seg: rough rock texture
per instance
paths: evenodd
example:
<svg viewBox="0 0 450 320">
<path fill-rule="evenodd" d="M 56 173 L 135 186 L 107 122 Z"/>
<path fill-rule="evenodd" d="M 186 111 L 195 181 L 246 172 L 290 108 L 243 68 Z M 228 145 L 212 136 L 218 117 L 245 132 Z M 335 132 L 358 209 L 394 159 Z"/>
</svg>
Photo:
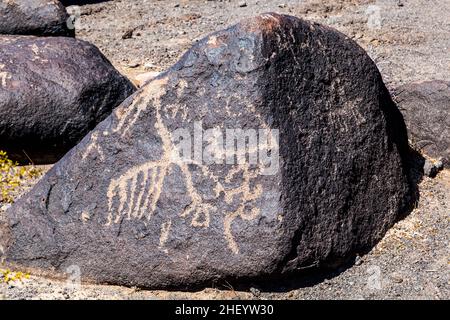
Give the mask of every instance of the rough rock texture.
<svg viewBox="0 0 450 320">
<path fill-rule="evenodd" d="M 56 161 L 78 142 L 128 96 L 134 92 L 134 86 L 114 68 L 95 46 L 83 41 L 64 37 L 0 36 L 0 115 L 0 149 L 10 152 L 12 157 L 19 160 L 26 160 L 29 156 L 35 163 Z"/>
<path fill-rule="evenodd" d="M 79 5 L 90 4 L 94 3 L 105 2 L 105 0 L 62 0 L 60 1 L 63 5 L 67 6 L 74 5 Z"/>
<path fill-rule="evenodd" d="M 32 191 L 20 199 L 4 216 L 1 229 L 3 236 L 2 247 L 6 261 L 21 266 L 62 272 L 71 265 L 79 265 L 83 280 L 157 288 L 179 287 L 190 288 L 220 280 L 267 279 L 314 266 L 330 266 L 355 253 L 363 251 L 373 246 L 406 208 L 411 199 L 405 159 L 408 148 L 405 126 L 398 110 L 389 95 L 374 64 L 360 47 L 343 35 L 331 29 L 288 16 L 265 14 L 206 37 L 185 54 L 177 64 L 148 84 L 127 100 L 51 169 Z M 191 134 L 208 128 L 279 129 L 279 144 L 260 144 L 258 161 L 269 149 L 274 161 L 252 164 L 249 160 L 236 164 L 210 164 L 178 158 L 180 142 L 175 137 L 181 127 Z M 204 148 L 220 156 L 220 148 L 212 143 Z M 221 136 L 217 131 L 208 138 Z M 279 169 L 267 172 L 267 167 Z"/>
<path fill-rule="evenodd" d="M 396 100 L 403 115 L 407 126 L 410 138 L 415 146 L 430 156 L 436 158 L 443 157 L 447 163 L 450 162 L 450 82 L 437 80 L 417 83 L 412 83 L 404 85 L 396 89 Z"/>
<path fill-rule="evenodd" d="M 0 0 L 0 34 L 23 35 L 54 36 L 74 36 L 75 32 L 73 28 L 69 28 L 67 23 L 69 16 L 64 7 L 59 1 L 55 0 Z"/>
</svg>

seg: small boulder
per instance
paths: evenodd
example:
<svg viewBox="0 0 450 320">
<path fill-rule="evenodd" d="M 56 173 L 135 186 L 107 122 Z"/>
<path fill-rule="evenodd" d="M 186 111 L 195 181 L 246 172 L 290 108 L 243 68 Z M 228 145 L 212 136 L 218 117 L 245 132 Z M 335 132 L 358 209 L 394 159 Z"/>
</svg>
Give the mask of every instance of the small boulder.
<svg viewBox="0 0 450 320">
<path fill-rule="evenodd" d="M 424 175 L 433 178 L 431 177 L 435 177 L 438 171 L 438 169 L 433 162 L 427 159 L 428 160 L 425 160 L 423 168 Z"/>
<path fill-rule="evenodd" d="M 176 65 L 149 82 L 101 123 L 45 175 L 38 184 L 7 211 L 0 230 L 5 236 L 1 244 L 6 262 L 24 267 L 62 272 L 71 265 L 79 266 L 83 279 L 130 286 L 192 289 L 199 285 L 211 285 L 217 281 L 266 280 L 313 267 L 331 267 L 374 246 L 411 202 L 405 157 L 408 151 L 406 129 L 400 114 L 390 96 L 374 63 L 356 43 L 335 30 L 289 16 L 274 14 L 264 14 L 208 36 L 191 48 Z"/>
<path fill-rule="evenodd" d="M 445 159 L 441 158 L 439 159 L 434 163 L 436 164 L 434 164 L 438 171 L 439 171 L 443 170 L 445 166 L 444 164 L 444 160 Z"/>
<path fill-rule="evenodd" d="M 69 16 L 64 7 L 58 0 L 2 0 L 0 3 L 0 34 L 21 35 L 54 36 L 74 36 L 75 32 L 74 28 L 69 28 L 68 22 Z"/>
<path fill-rule="evenodd" d="M 413 145 L 426 154 L 437 159 L 442 157 L 445 163 L 450 162 L 450 82 L 446 81 L 437 80 L 407 84 L 395 89 L 396 101 L 404 117 L 408 130 L 409 136 L 412 141 Z"/>
<path fill-rule="evenodd" d="M 113 108 L 117 106 L 135 90 L 134 86 L 114 68 L 96 47 L 84 41 L 66 37 L 0 36 L 0 115 L 0 148 L 8 152 L 13 159 L 27 162 L 29 157 L 34 163 L 50 163 L 58 160 L 102 120 L 110 114 Z"/>
</svg>

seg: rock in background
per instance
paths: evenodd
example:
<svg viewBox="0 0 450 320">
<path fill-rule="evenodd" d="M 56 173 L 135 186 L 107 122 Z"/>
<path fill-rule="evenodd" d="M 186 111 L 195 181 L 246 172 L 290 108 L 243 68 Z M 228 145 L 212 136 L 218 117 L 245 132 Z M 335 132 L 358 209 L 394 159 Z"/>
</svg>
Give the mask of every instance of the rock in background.
<svg viewBox="0 0 450 320">
<path fill-rule="evenodd" d="M 343 35 L 329 28 L 287 16 L 265 14 L 209 36 L 190 49 L 176 65 L 150 82 L 118 108 L 51 169 L 32 191 L 23 197 L 6 213 L 1 226 L 3 258 L 10 263 L 32 268 L 62 272 L 71 265 L 79 266 L 84 280 L 156 288 L 189 288 L 222 280 L 267 279 L 307 268 L 331 266 L 374 245 L 411 202 L 406 162 L 408 147 L 405 125 L 399 112 L 389 95 L 374 64 L 362 49 Z M 202 128 L 279 129 L 279 147 L 272 145 L 263 151 L 279 152 L 279 165 L 272 175 L 262 175 L 263 164 L 214 164 L 178 159 L 173 134 L 180 128 L 191 132 L 200 121 Z"/>
<path fill-rule="evenodd" d="M 437 159 L 443 157 L 448 164 L 450 161 L 450 82 L 446 81 L 434 80 L 436 81 L 430 81 L 406 84 L 400 87 L 395 90 L 396 100 L 403 115 L 407 126 L 410 138 L 415 146 L 426 154 Z"/>
<path fill-rule="evenodd" d="M 134 86 L 114 68 L 95 46 L 83 41 L 65 37 L 0 36 L 0 114 L 0 149 L 8 151 L 11 157 L 17 160 L 28 162 L 29 158 L 35 163 L 50 163 L 58 160 L 102 120 L 110 114 L 113 108 L 117 106 L 134 91 Z"/>
<path fill-rule="evenodd" d="M 0 0 L 0 34 L 23 35 L 52 36 L 74 36 L 74 29 L 69 29 L 67 22 L 69 18 L 64 6 L 58 0 Z"/>
</svg>

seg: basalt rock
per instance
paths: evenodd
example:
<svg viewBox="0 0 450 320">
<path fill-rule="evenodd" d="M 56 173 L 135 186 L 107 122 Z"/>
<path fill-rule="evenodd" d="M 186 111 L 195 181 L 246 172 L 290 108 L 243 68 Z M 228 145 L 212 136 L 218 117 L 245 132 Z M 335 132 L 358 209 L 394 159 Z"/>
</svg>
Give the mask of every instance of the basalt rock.
<svg viewBox="0 0 450 320">
<path fill-rule="evenodd" d="M 450 163 L 450 82 L 446 81 L 436 80 L 417 83 L 412 83 L 404 85 L 396 89 L 396 100 L 403 115 L 407 126 L 410 138 L 415 146 L 426 154 L 437 159 L 443 157 L 446 163 Z"/>
<path fill-rule="evenodd" d="M 223 280 L 264 279 L 286 275 L 312 266 L 327 267 L 373 246 L 408 205 L 410 188 L 406 172 L 405 159 L 408 149 L 406 131 L 400 113 L 391 99 L 373 62 L 357 44 L 335 30 L 289 16 L 264 14 L 208 36 L 187 52 L 177 64 L 151 81 L 113 112 L 47 173 L 35 187 L 7 211 L 2 225 L 4 258 L 11 264 L 34 269 L 64 272 L 71 265 L 79 266 L 84 280 L 152 288 L 190 288 Z"/>
<path fill-rule="evenodd" d="M 113 108 L 117 106 L 134 91 L 134 86 L 114 68 L 95 46 L 83 41 L 64 37 L 3 36 L 0 37 L 0 149 L 8 151 L 13 159 L 27 161 L 29 157 L 35 163 L 57 161 L 102 120 L 110 114 Z"/>
<path fill-rule="evenodd" d="M 0 0 L 0 34 L 21 35 L 54 36 L 74 36 L 74 28 L 70 28 L 71 24 L 68 20 L 69 16 L 64 7 L 59 1 L 55 0 Z"/>
</svg>

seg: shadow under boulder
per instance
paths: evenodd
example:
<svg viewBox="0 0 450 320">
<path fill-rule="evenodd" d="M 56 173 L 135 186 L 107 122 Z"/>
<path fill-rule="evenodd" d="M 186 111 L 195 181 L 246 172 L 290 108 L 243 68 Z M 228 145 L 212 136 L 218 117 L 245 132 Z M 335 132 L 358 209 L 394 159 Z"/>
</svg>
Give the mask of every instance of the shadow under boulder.
<svg viewBox="0 0 450 320">
<path fill-rule="evenodd" d="M 0 36 L 0 115 L 0 149 L 7 151 L 12 159 L 23 162 L 44 163 L 52 163 L 58 160 L 71 148 L 75 145 L 116 107 L 135 90 L 134 86 L 116 70 L 95 46 L 83 41 L 72 38 L 59 37 Z"/>
</svg>

